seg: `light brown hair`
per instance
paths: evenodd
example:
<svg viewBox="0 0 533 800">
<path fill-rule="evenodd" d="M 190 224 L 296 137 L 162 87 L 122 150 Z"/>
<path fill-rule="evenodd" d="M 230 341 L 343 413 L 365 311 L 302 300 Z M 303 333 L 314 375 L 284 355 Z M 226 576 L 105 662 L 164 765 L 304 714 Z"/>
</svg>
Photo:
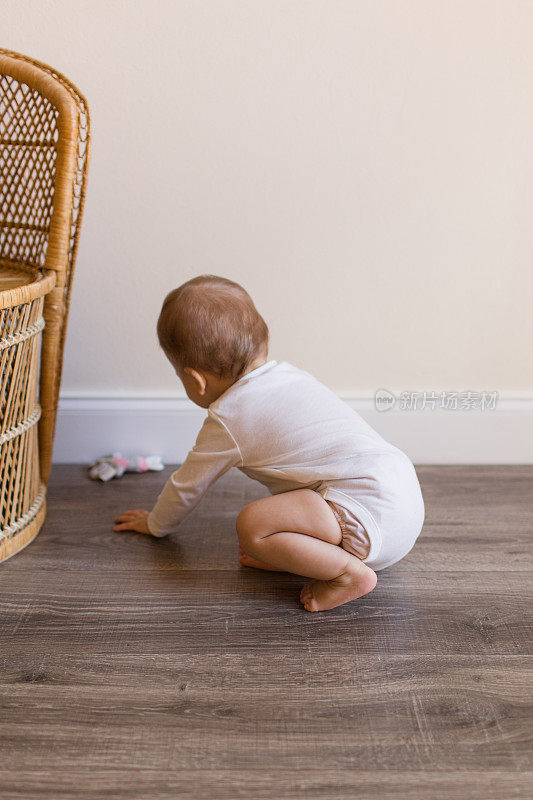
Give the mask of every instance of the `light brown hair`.
<svg viewBox="0 0 533 800">
<path fill-rule="evenodd" d="M 183 368 L 203 369 L 222 378 L 231 376 L 237 380 L 258 356 L 268 354 L 269 332 L 266 322 L 257 310 L 250 296 L 242 286 L 228 279 L 210 274 L 203 274 L 188 281 L 170 292 L 164 300 L 157 324 L 157 333 L 160 345 L 168 358 L 176 362 Z"/>
</svg>

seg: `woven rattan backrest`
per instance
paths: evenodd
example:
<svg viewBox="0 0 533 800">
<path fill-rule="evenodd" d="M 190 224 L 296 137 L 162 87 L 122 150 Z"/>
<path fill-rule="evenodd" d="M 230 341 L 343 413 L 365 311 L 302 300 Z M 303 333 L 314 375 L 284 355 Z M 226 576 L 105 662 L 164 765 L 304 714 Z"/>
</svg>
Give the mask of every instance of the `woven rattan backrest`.
<svg viewBox="0 0 533 800">
<path fill-rule="evenodd" d="M 41 419 L 39 425 L 41 474 L 46 483 L 50 470 L 72 280 L 84 202 L 90 138 L 90 124 L 87 103 L 73 84 L 53 68 L 14 52 L 0 49 L 0 262 L 55 271 L 56 285 L 46 298 L 44 312 L 46 324 L 42 340 L 40 386 Z"/>
<path fill-rule="evenodd" d="M 9 75 L 0 73 L 0 173 L 2 182 L 0 186 L 0 218 L 2 242 L 1 258 L 37 268 L 44 267 L 53 205 L 53 196 L 57 153 L 56 149 L 58 112 L 52 103 L 35 89 Z"/>
</svg>

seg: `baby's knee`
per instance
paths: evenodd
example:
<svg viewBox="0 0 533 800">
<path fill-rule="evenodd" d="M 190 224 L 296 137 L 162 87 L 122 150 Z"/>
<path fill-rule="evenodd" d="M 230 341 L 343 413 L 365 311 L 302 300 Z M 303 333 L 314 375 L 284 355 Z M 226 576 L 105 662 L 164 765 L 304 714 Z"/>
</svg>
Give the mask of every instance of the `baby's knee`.
<svg viewBox="0 0 533 800">
<path fill-rule="evenodd" d="M 259 521 L 257 511 L 253 503 L 242 508 L 236 519 L 236 528 L 240 545 L 244 547 L 256 539 L 259 529 Z"/>
</svg>

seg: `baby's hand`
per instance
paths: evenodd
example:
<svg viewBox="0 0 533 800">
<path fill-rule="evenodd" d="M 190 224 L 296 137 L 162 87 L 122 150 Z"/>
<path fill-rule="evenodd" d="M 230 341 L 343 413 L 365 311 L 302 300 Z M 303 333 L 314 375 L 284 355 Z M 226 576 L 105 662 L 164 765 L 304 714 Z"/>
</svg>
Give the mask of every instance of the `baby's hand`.
<svg viewBox="0 0 533 800">
<path fill-rule="evenodd" d="M 147 519 L 150 512 L 142 509 L 128 510 L 124 512 L 115 519 L 115 523 L 121 523 L 114 526 L 113 531 L 127 531 L 138 532 L 149 535 L 153 535 L 148 526 Z"/>
</svg>

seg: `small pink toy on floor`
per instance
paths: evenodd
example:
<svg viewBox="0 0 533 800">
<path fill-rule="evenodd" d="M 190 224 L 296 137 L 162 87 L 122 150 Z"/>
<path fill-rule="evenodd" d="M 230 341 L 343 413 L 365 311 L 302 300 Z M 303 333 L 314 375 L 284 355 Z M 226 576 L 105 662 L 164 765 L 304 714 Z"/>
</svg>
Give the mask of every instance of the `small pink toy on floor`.
<svg viewBox="0 0 533 800">
<path fill-rule="evenodd" d="M 110 455 L 101 457 L 92 463 L 89 468 L 89 477 L 94 480 L 108 481 L 116 477 L 120 477 L 126 472 L 160 471 L 164 469 L 164 465 L 159 456 L 150 456 L 148 457 L 136 456 L 129 458 L 124 458 L 121 453 L 117 452 Z"/>
</svg>

